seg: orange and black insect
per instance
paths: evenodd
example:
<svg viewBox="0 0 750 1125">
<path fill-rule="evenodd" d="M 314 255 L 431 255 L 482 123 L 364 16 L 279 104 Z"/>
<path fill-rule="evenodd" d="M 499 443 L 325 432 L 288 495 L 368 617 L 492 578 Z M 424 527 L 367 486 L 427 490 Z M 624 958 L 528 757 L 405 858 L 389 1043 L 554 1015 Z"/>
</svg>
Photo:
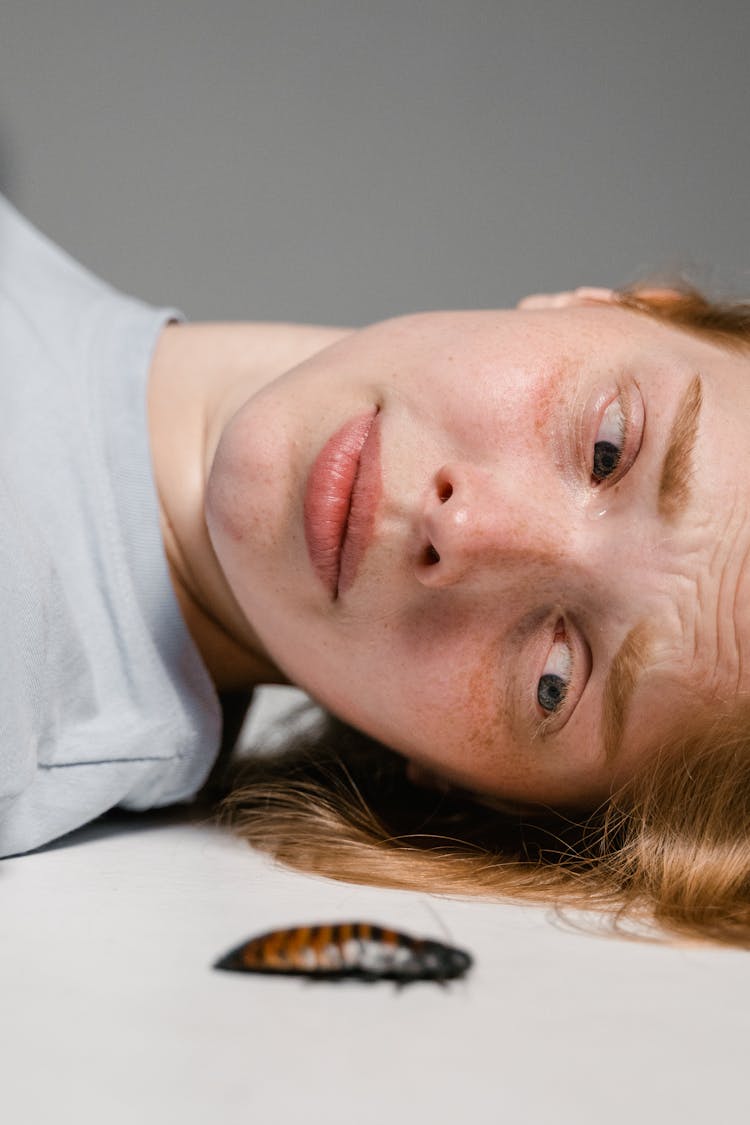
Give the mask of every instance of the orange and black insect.
<svg viewBox="0 0 750 1125">
<path fill-rule="evenodd" d="M 473 962 L 468 952 L 433 940 L 418 938 L 366 922 L 347 922 L 304 926 L 272 931 L 250 939 L 231 951 L 214 964 L 217 969 L 242 972 L 290 975 L 329 980 L 352 978 L 368 981 L 389 980 L 404 984 L 420 980 L 443 982 L 464 975 Z"/>
</svg>

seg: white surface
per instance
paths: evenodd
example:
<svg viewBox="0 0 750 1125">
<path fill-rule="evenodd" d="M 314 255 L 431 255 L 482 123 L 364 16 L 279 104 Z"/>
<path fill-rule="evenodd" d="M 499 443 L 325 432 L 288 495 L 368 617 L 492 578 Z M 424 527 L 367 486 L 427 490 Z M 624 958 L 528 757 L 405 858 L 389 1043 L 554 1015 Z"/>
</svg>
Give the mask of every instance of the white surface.
<svg viewBox="0 0 750 1125">
<path fill-rule="evenodd" d="M 115 816 L 72 835 L 49 850 L 5 861 L 0 867 L 0 994 L 3 998 L 1 1058 L 3 1120 L 24 1125 L 52 1122 L 160 1123 L 315 1123 L 357 1125 L 416 1123 L 662 1123 L 748 1120 L 746 1067 L 749 1036 L 750 956 L 732 951 L 656 947 L 567 933 L 544 910 L 458 902 L 339 884 L 282 871 L 218 828 L 185 822 L 184 814 L 170 812 L 141 817 Z M 454 942 L 472 951 L 477 962 L 468 979 L 445 988 L 423 983 L 398 991 L 390 984 L 320 984 L 216 972 L 211 961 L 253 933 L 297 922 L 363 918 L 441 938 L 437 915 Z"/>
</svg>

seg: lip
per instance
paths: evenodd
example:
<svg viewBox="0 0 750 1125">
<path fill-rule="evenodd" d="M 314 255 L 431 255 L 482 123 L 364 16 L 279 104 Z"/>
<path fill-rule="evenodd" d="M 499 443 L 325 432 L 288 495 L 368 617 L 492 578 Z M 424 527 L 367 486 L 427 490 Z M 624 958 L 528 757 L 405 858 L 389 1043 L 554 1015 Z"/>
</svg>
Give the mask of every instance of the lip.
<svg viewBox="0 0 750 1125">
<path fill-rule="evenodd" d="M 330 437 L 314 461 L 306 483 L 303 508 L 305 537 L 309 557 L 314 570 L 334 600 L 350 588 L 373 536 L 376 512 L 382 491 L 380 460 L 379 408 L 375 407 L 349 420 Z"/>
</svg>

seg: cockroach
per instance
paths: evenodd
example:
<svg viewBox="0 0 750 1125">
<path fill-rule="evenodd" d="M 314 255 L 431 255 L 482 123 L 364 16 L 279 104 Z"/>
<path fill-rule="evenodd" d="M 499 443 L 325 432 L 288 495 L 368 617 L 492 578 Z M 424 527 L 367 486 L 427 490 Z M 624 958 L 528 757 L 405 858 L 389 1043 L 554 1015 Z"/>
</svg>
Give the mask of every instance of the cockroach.
<svg viewBox="0 0 750 1125">
<path fill-rule="evenodd" d="M 349 978 L 370 981 L 387 980 L 405 984 L 421 980 L 442 982 L 463 976 L 473 963 L 467 952 L 431 939 L 420 938 L 367 922 L 353 922 L 307 925 L 271 931 L 249 939 L 215 962 L 214 968 L 231 971 L 306 977 L 315 980 L 336 980 Z"/>
</svg>

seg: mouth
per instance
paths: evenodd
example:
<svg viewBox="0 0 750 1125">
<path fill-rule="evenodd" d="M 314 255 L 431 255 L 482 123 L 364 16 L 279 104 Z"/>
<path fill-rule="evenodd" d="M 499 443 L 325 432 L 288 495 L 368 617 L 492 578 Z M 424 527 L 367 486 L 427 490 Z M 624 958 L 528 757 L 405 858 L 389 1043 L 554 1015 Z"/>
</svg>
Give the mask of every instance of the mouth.
<svg viewBox="0 0 750 1125">
<path fill-rule="evenodd" d="M 304 498 L 304 533 L 309 557 L 314 570 L 334 601 L 349 589 L 373 536 L 376 512 L 382 489 L 380 462 L 379 407 L 351 419 L 330 437 L 316 458 L 308 476 Z"/>
</svg>

